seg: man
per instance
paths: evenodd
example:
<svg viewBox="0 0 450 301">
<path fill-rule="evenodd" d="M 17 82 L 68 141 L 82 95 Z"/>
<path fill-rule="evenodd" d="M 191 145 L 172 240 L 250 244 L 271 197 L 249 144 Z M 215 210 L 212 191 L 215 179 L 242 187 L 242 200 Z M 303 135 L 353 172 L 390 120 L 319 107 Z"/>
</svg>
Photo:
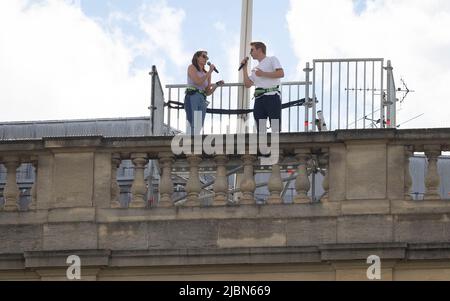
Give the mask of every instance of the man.
<svg viewBox="0 0 450 301">
<path fill-rule="evenodd" d="M 265 132 L 266 122 L 267 118 L 269 118 L 273 131 L 274 129 L 272 120 L 276 120 L 278 124 L 276 128 L 280 129 L 281 111 L 281 102 L 279 86 L 280 84 L 280 78 L 284 78 L 284 71 L 278 59 L 274 56 L 270 57 L 266 56 L 266 45 L 261 42 L 254 42 L 250 43 L 251 48 L 250 54 L 254 60 L 258 60 L 259 64 L 252 71 L 249 77 L 245 67 L 243 68 L 244 84 L 247 89 L 254 85 L 256 86 L 255 93 L 255 102 L 253 112 L 258 132 L 262 131 Z M 245 59 L 240 63 L 245 66 L 249 60 Z"/>
</svg>

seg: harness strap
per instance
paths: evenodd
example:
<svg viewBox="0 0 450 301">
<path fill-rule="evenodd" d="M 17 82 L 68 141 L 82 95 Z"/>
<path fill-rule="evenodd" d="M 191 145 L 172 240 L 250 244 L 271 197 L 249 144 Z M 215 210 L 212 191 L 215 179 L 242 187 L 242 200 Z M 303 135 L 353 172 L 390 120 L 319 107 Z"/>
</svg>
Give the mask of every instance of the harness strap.
<svg viewBox="0 0 450 301">
<path fill-rule="evenodd" d="M 221 109 L 207 108 L 206 111 L 207 113 L 218 114 L 228 115 L 243 114 L 247 114 L 253 112 L 253 109 Z M 289 107 L 302 106 L 306 106 L 305 102 L 305 98 L 301 99 L 282 104 L 282 109 L 288 108 Z M 166 106 L 172 109 L 183 109 L 184 107 L 184 103 L 179 102 L 175 101 L 169 101 L 163 105 Z"/>
<path fill-rule="evenodd" d="M 271 92 L 280 92 L 279 90 L 279 86 L 275 86 L 277 87 L 267 88 L 256 88 L 255 90 L 254 97 L 256 98 L 266 93 Z"/>
<path fill-rule="evenodd" d="M 203 90 L 201 90 L 195 87 L 187 87 L 185 91 L 185 94 L 193 94 L 197 92 L 201 94 L 206 97 L 207 97 L 206 92 Z"/>
</svg>

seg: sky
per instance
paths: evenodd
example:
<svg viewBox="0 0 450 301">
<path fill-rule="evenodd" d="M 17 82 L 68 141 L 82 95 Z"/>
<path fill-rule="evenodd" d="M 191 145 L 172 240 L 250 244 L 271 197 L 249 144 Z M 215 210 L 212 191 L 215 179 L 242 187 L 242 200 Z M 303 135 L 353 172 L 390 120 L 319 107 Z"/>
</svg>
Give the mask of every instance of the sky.
<svg viewBox="0 0 450 301">
<path fill-rule="evenodd" d="M 163 85 L 185 83 L 187 68 L 194 52 L 199 49 L 206 49 L 211 60 L 221 72 L 212 79 L 235 83 L 238 79 L 240 26 L 241 0 L 217 1 L 193 0 L 9 0 L 0 2 L 0 121 L 17 121 L 148 116 L 150 99 L 150 71 L 152 65 L 156 65 Z M 284 81 L 304 81 L 303 67 L 314 59 L 331 58 L 382 58 L 392 61 L 397 86 L 401 87 L 400 78 L 404 79 L 410 89 L 414 90 L 399 107 L 397 122 L 401 123 L 421 114 L 423 116 L 404 124 L 401 128 L 449 127 L 450 91 L 450 1 L 444 0 L 254 0 L 253 25 L 253 40 L 262 40 L 268 45 L 268 55 L 277 55 L 285 71 Z"/>
</svg>

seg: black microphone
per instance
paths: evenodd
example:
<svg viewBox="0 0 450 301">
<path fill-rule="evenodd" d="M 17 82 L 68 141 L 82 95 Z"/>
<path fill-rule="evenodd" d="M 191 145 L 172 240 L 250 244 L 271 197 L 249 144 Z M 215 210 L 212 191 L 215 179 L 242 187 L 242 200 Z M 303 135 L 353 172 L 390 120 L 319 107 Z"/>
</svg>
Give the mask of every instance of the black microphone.
<svg viewBox="0 0 450 301">
<path fill-rule="evenodd" d="M 239 68 L 238 71 L 239 71 L 245 66 L 249 59 L 249 57 L 246 57 L 245 59 L 245 63 L 242 63 Z"/>
<path fill-rule="evenodd" d="M 215 68 L 214 67 L 214 72 L 219 73 L 219 71 Z M 210 66 L 211 64 L 211 62 L 207 62 L 207 65 Z"/>
</svg>

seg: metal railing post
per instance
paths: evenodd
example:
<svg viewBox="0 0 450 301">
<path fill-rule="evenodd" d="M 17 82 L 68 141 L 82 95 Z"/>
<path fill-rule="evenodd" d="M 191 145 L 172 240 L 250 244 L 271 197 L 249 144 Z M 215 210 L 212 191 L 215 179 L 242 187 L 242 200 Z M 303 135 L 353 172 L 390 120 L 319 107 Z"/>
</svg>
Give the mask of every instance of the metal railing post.
<svg viewBox="0 0 450 301">
<path fill-rule="evenodd" d="M 383 87 L 384 81 L 384 69 L 383 64 L 384 66 L 384 59 L 381 63 L 381 68 L 380 70 L 381 76 L 380 99 L 381 97 L 380 102 L 380 128 L 385 128 L 385 110 L 384 105 L 385 107 L 384 101 L 385 103 L 384 94 L 384 85 Z"/>
<path fill-rule="evenodd" d="M 309 83 L 310 73 L 313 69 L 310 68 L 310 64 L 308 61 L 306 64 L 306 68 L 302 69 L 305 73 L 305 83 L 306 81 L 305 88 L 305 114 L 304 127 L 304 131 L 307 132 L 309 131 L 309 104 L 310 100 L 309 87 Z M 315 111 L 315 102 L 313 98 L 313 115 Z M 314 89 L 314 80 L 313 82 L 313 91 Z M 313 130 L 314 132 L 314 128 L 313 126 Z M 314 114 L 313 117 L 314 119 Z"/>
<path fill-rule="evenodd" d="M 171 126 L 171 110 L 169 106 L 168 108 L 168 123 L 167 123 L 170 130 Z M 171 88 L 169 88 L 168 97 L 169 97 L 169 101 L 173 100 L 171 98 L 171 92 L 172 92 Z"/>
<path fill-rule="evenodd" d="M 152 71 L 150 72 L 151 78 L 151 101 L 149 109 L 150 111 L 150 135 L 153 136 L 154 134 L 154 121 L 155 101 L 155 92 L 156 80 L 157 72 L 156 67 L 154 64 L 152 67 Z"/>
<path fill-rule="evenodd" d="M 387 122 L 387 127 L 391 128 L 396 126 L 395 125 L 395 101 L 396 103 L 395 94 L 395 88 L 393 78 L 393 71 L 392 73 L 393 68 L 389 59 L 387 62 L 386 70 L 387 78 L 386 106 L 387 108 L 386 116 Z"/>
</svg>

